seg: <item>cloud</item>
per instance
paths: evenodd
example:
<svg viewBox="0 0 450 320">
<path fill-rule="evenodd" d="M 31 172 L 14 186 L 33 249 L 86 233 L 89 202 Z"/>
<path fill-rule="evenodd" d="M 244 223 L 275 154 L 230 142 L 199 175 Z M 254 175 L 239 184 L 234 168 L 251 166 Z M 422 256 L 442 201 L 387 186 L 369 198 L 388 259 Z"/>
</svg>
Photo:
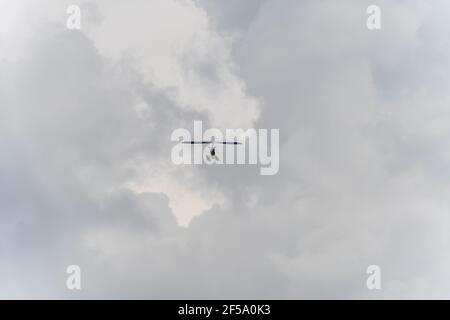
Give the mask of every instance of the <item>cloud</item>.
<svg viewBox="0 0 450 320">
<path fill-rule="evenodd" d="M 38 7 L 33 25 L 16 26 L 20 35 L 0 61 L 0 235 L 0 297 L 53 298 L 419 298 L 448 297 L 448 193 L 448 77 L 448 41 L 443 38 L 449 6 L 444 3 L 381 2 L 383 23 L 381 32 L 369 32 L 365 26 L 367 2 L 303 1 L 266 1 L 245 2 L 137 1 L 125 3 L 87 2 L 84 13 L 91 17 L 80 32 L 64 30 L 64 6 L 51 1 Z M 197 118 L 212 126 L 280 128 L 280 172 L 274 176 L 260 176 L 252 166 L 174 167 L 170 162 L 170 132 L 179 127 L 190 128 Z M 74 292 L 65 289 L 65 268 L 72 263 L 82 267 L 82 291 Z M 366 289 L 367 265 L 378 264 L 382 271 L 382 291 L 373 292 Z M 187 229 L 177 223 L 191 220 Z M 32 10 L 30 2 L 20 10 Z"/>
<path fill-rule="evenodd" d="M 127 53 L 134 57 L 145 78 L 159 88 L 173 89 L 174 98 L 181 107 L 209 113 L 212 125 L 223 128 L 230 127 L 251 127 L 258 116 L 258 100 L 247 95 L 244 83 L 235 74 L 235 68 L 229 56 L 230 41 L 216 32 L 212 27 L 207 13 L 191 1 L 167 1 L 155 0 L 150 2 L 146 1 L 134 1 L 132 5 L 127 2 L 120 2 L 113 4 L 109 2 L 102 2 L 103 19 L 101 24 L 89 32 L 102 54 L 116 59 Z M 239 116 L 235 117 L 234 112 L 238 112 Z"/>
</svg>

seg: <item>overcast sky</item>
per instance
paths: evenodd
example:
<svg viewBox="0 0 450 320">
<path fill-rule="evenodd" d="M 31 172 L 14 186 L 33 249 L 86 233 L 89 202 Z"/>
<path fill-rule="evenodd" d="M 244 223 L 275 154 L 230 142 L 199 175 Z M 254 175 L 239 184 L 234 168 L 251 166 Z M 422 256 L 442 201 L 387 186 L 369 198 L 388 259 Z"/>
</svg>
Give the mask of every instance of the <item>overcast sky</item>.
<svg viewBox="0 0 450 320">
<path fill-rule="evenodd" d="M 133 298 L 202 299 L 401 298 L 450 298 L 450 23 L 449 1 L 393 0 L 244 0 L 134 0 L 120 1 L 0 0 L 0 298 Z M 260 176 L 258 166 L 175 166 L 171 160 L 171 132 L 178 128 L 192 129 L 194 120 L 203 120 L 204 127 L 280 129 L 280 167 L 278 175 Z M 66 288 L 66 267 L 73 264 L 82 267 L 82 291 L 71 291 Z M 378 264 L 382 275 L 382 290 L 371 291 L 366 288 L 366 267 Z M 368 31 L 366 9 L 371 3 L 381 6 L 382 30 Z M 81 6 L 81 30 L 66 29 L 67 8 L 71 3 Z"/>
</svg>

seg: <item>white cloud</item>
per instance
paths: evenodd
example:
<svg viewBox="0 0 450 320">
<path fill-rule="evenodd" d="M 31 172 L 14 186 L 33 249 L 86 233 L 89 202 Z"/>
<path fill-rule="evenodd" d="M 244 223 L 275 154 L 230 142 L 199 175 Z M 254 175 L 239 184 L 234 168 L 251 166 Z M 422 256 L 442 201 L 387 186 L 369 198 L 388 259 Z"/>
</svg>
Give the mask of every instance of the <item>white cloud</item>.
<svg viewBox="0 0 450 320">
<path fill-rule="evenodd" d="M 0 296 L 16 297 L 229 298 L 385 298 L 448 297 L 449 201 L 448 106 L 448 41 L 444 39 L 448 7 L 444 2 L 424 5 L 419 2 L 380 2 L 384 18 L 382 31 L 373 34 L 365 28 L 365 2 L 349 1 L 344 4 L 331 1 L 312 1 L 211 2 L 204 8 L 189 1 L 96 2 L 96 13 L 81 33 L 63 30 L 65 24 L 46 24 L 46 19 L 59 21 L 55 3 L 40 6 L 39 30 L 26 25 L 21 44 L 13 47 L 23 55 L 4 56 L 0 66 L 0 204 L 0 260 Z M 189 127 L 194 119 L 203 119 L 213 125 L 279 128 L 281 140 L 279 175 L 264 178 L 248 166 L 176 168 L 170 164 L 170 132 L 177 127 Z M 65 266 L 79 263 L 84 277 L 83 292 L 75 293 L 65 290 Z M 383 291 L 369 292 L 366 288 L 366 266 L 373 264 L 381 266 Z M 194 216 L 188 228 L 179 228 L 174 215 L 186 222 Z M 223 35 L 233 34 L 232 42 Z"/>
<path fill-rule="evenodd" d="M 175 100 L 183 107 L 209 113 L 213 126 L 226 127 L 252 127 L 258 115 L 258 100 L 246 94 L 245 85 L 235 74 L 235 67 L 230 58 L 230 40 L 217 33 L 212 27 L 207 13 L 191 1 L 153 0 L 146 1 L 102 2 L 102 19 L 100 24 L 89 32 L 101 53 L 116 60 L 128 54 L 135 58 L 137 65 L 144 75 L 146 80 L 161 89 L 173 90 Z M 239 116 L 235 117 L 236 112 Z"/>
</svg>

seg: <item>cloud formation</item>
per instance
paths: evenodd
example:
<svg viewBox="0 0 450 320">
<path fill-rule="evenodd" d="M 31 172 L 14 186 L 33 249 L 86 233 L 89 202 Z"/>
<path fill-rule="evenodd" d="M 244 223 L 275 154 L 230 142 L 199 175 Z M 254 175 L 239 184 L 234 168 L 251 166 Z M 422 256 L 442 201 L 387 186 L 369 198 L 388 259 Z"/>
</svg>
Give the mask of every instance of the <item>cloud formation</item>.
<svg viewBox="0 0 450 320">
<path fill-rule="evenodd" d="M 449 74 L 447 22 L 450 6 L 441 0 L 427 5 L 420 1 L 380 1 L 384 21 L 380 31 L 372 32 L 366 29 L 366 1 L 158 1 L 135 1 L 112 3 L 106 1 L 84 2 L 82 31 L 67 31 L 64 24 L 66 3 L 50 1 L 38 5 L 24 0 L 10 8 L 17 16 L 35 14 L 21 26 L 17 20 L 0 18 L 8 32 L 0 33 L 0 71 L 0 298 L 363 298 L 448 298 L 449 202 Z M 280 172 L 274 176 L 260 176 L 252 166 L 173 166 L 170 161 L 170 134 L 175 128 L 192 126 L 195 119 L 217 127 L 280 128 Z M 77 263 L 82 269 L 83 290 L 76 292 L 65 289 L 65 267 Z M 378 264 L 382 271 L 382 291 L 366 290 L 366 266 Z"/>
</svg>

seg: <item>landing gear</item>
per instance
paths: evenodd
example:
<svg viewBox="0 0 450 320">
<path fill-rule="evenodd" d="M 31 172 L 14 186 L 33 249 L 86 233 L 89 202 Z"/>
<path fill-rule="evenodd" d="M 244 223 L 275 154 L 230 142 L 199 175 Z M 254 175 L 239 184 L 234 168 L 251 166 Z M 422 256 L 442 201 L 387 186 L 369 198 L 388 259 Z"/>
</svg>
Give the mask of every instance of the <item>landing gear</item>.
<svg viewBox="0 0 450 320">
<path fill-rule="evenodd" d="M 216 154 L 215 147 L 211 147 L 213 148 L 210 148 L 210 150 L 209 154 L 206 154 L 206 158 L 210 164 L 211 162 L 212 164 L 213 159 L 214 160 L 218 162 L 219 160 L 218 156 Z"/>
</svg>

